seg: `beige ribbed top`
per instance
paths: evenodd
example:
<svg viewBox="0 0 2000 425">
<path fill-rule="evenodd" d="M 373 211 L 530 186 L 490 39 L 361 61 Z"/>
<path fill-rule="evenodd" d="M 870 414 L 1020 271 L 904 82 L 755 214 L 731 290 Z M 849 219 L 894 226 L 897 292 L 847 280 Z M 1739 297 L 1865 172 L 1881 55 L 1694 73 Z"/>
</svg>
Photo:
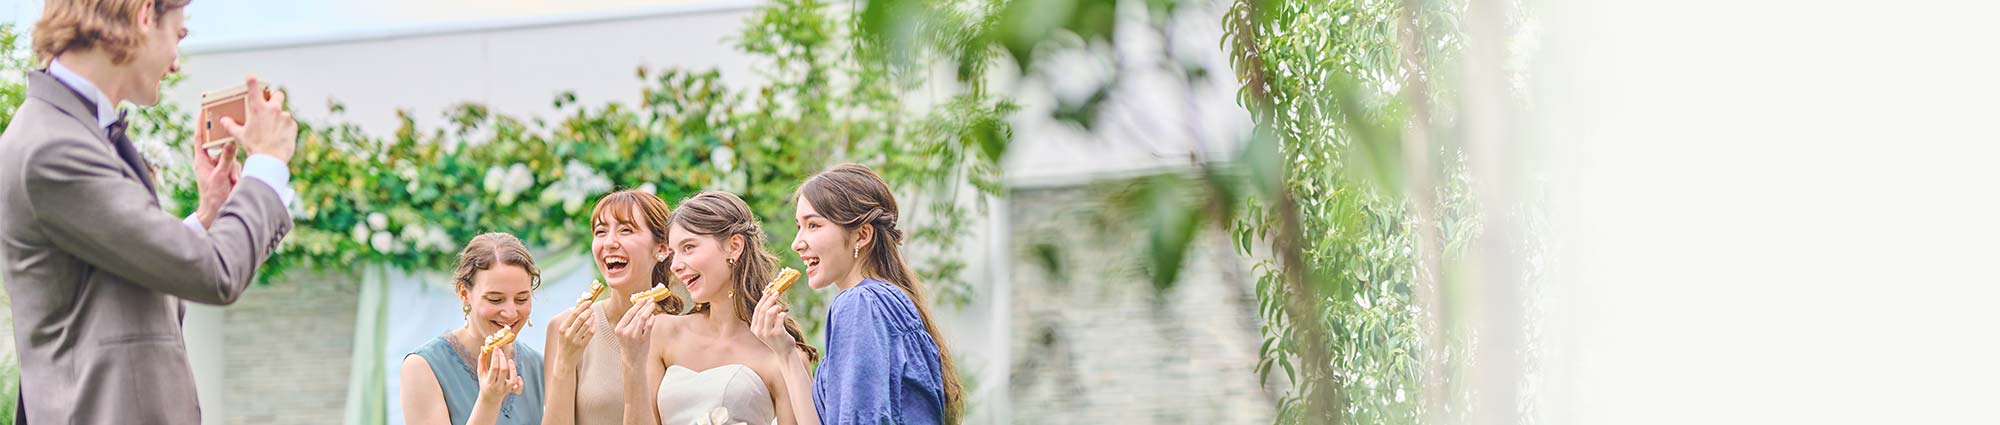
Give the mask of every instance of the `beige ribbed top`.
<svg viewBox="0 0 2000 425">
<path fill-rule="evenodd" d="M 591 306 L 595 310 L 594 321 L 595 330 L 590 342 L 584 349 L 583 358 L 579 366 L 576 408 L 577 412 L 576 425 L 622 425 L 624 403 L 622 381 L 623 377 L 621 349 L 612 325 L 607 319 L 608 315 L 600 302 Z"/>
</svg>

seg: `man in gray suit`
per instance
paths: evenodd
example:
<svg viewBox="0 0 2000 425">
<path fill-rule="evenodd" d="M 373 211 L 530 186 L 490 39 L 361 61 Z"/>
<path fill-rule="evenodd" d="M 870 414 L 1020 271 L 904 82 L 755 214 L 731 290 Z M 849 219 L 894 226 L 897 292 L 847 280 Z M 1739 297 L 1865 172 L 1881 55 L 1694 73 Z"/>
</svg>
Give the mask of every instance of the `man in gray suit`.
<svg viewBox="0 0 2000 425">
<path fill-rule="evenodd" d="M 33 33 L 34 51 L 49 67 L 28 73 L 28 96 L 0 138 L 0 272 L 10 293 L 22 382 L 21 417 L 34 424 L 198 424 L 200 411 L 182 336 L 183 300 L 222 305 L 236 301 L 291 227 L 288 162 L 296 146 L 297 123 L 282 109 L 283 93 L 253 97 L 244 124 L 224 119 L 222 128 L 202 131 L 227 131 L 237 141 L 215 157 L 197 145 L 194 156 L 199 200 L 195 214 L 183 221 L 169 216 L 159 204 L 153 175 L 126 134 L 122 100 L 144 106 L 158 103 L 160 80 L 175 71 L 187 0 L 48 0 Z M 234 157 L 238 145 L 250 155 L 239 166 Z M 262 90 L 250 76 L 251 93 Z"/>
</svg>

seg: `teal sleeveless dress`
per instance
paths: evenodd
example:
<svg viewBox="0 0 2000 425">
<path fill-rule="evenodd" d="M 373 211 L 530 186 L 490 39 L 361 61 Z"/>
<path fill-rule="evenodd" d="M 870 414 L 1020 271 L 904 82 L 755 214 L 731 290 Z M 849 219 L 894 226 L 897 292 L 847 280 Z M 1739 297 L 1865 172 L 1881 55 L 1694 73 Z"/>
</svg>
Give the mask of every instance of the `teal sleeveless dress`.
<svg viewBox="0 0 2000 425">
<path fill-rule="evenodd" d="M 427 361 L 443 392 L 452 425 L 466 425 L 479 393 L 477 375 L 446 336 L 439 336 L 407 355 L 420 356 Z M 501 407 L 497 425 L 532 425 L 541 423 L 545 398 L 543 359 L 540 353 L 517 341 L 514 345 L 516 372 L 523 380 L 522 393 L 508 395 Z"/>
</svg>

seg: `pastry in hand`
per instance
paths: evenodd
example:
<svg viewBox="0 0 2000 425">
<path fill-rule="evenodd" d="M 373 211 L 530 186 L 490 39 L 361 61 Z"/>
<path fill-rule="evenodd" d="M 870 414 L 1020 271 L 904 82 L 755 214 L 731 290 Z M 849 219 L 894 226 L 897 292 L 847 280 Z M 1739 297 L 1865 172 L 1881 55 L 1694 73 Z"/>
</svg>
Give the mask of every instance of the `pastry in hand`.
<svg viewBox="0 0 2000 425">
<path fill-rule="evenodd" d="M 481 355 L 489 354 L 494 350 L 505 346 L 514 342 L 517 334 L 511 331 L 511 326 L 507 326 L 492 335 L 488 336 L 481 348 Z"/>
<path fill-rule="evenodd" d="M 602 293 L 607 286 L 599 280 L 593 280 L 590 288 L 586 293 L 581 296 L 577 302 L 578 305 L 582 305 L 596 300 Z"/>
<path fill-rule="evenodd" d="M 801 274 L 799 271 L 788 267 L 783 269 L 779 272 L 777 277 L 764 288 L 764 292 L 767 296 L 776 294 L 780 295 L 797 281 Z"/>
<path fill-rule="evenodd" d="M 652 289 L 634 294 L 630 297 L 630 301 L 634 303 L 655 303 L 671 295 L 670 291 L 665 285 L 657 284 Z"/>
</svg>

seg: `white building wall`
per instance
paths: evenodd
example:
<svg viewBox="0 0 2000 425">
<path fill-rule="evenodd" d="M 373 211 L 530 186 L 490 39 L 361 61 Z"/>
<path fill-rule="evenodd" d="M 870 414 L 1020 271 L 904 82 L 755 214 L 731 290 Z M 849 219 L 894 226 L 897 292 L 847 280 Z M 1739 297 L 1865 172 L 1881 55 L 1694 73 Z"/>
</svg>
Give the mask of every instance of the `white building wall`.
<svg viewBox="0 0 2000 425">
<path fill-rule="evenodd" d="M 496 112 L 520 117 L 553 116 L 552 98 L 565 91 L 575 91 L 579 105 L 637 104 L 642 83 L 635 72 L 639 67 L 678 67 L 697 70 L 716 68 L 731 87 L 746 87 L 762 81 L 747 58 L 726 39 L 735 35 L 758 2 L 743 0 L 714 0 L 610 12 L 452 24 L 270 41 L 239 40 L 186 46 L 183 72 L 188 78 L 166 98 L 192 112 L 201 92 L 240 82 L 249 71 L 286 89 L 300 118 L 326 123 L 328 100 L 338 100 L 348 108 L 342 120 L 355 122 L 374 136 L 392 136 L 399 125 L 396 110 L 409 110 L 421 125 L 436 126 L 448 106 L 465 102 L 484 103 Z"/>
</svg>

